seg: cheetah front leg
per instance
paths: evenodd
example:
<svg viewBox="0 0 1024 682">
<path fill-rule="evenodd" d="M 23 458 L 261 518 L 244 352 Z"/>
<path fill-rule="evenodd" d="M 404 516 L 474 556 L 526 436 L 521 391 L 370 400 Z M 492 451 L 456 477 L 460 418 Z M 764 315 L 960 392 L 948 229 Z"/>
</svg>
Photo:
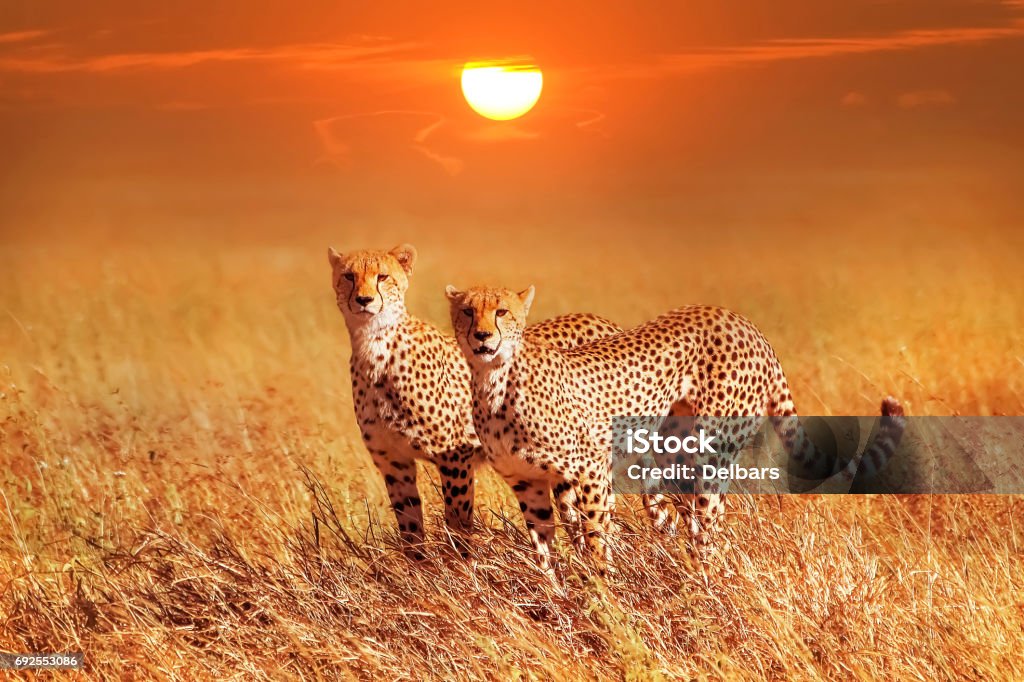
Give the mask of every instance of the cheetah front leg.
<svg viewBox="0 0 1024 682">
<path fill-rule="evenodd" d="M 424 528 L 421 502 L 417 486 L 417 471 L 414 459 L 401 459 L 393 457 L 382 451 L 372 451 L 374 462 L 383 476 L 392 508 L 395 514 L 406 555 L 417 560 L 423 558 L 419 548 L 424 541 Z"/>
<path fill-rule="evenodd" d="M 599 572 L 603 573 L 611 559 L 611 552 L 607 537 L 611 529 L 611 506 L 609 485 L 594 483 L 581 484 L 565 481 L 555 486 L 553 490 L 561 518 L 578 554 L 592 561 Z"/>
<path fill-rule="evenodd" d="M 677 510 L 682 518 L 687 519 L 693 549 L 699 556 L 718 549 L 712 542 L 719 530 L 726 510 L 726 497 L 730 479 L 708 478 L 698 475 L 692 496 L 677 498 Z M 698 472 L 702 472 L 704 464 L 716 468 L 727 467 L 736 461 L 740 453 L 760 428 L 762 420 L 748 417 L 715 417 L 699 416 L 694 419 L 690 431 L 714 433 L 717 450 L 716 454 L 701 454 L 694 459 Z M 710 402 L 703 402 L 699 405 L 705 414 L 726 412 L 729 407 Z"/>
<path fill-rule="evenodd" d="M 522 481 L 512 488 L 516 494 L 536 555 L 537 564 L 549 577 L 553 577 L 552 558 L 552 545 L 555 529 L 555 523 L 551 497 L 551 488 L 546 482 L 532 481 L 524 486 Z"/>
<path fill-rule="evenodd" d="M 580 521 L 579 498 L 579 492 L 574 484 L 564 481 L 554 486 L 553 491 L 561 520 L 574 546 L 581 554 L 585 551 L 584 532 Z"/>
<path fill-rule="evenodd" d="M 439 466 L 444 502 L 444 513 L 445 523 L 455 543 L 463 556 L 467 555 L 470 545 L 470 538 L 473 528 L 473 519 L 475 488 L 475 463 L 482 460 L 479 448 L 467 446 L 445 454 L 440 460 Z"/>
<path fill-rule="evenodd" d="M 580 523 L 584 536 L 584 546 L 587 554 L 601 575 L 605 574 L 611 561 L 611 546 L 608 539 L 611 528 L 611 509 L 613 504 L 609 478 L 606 476 L 598 482 L 584 485 L 579 492 Z"/>
</svg>

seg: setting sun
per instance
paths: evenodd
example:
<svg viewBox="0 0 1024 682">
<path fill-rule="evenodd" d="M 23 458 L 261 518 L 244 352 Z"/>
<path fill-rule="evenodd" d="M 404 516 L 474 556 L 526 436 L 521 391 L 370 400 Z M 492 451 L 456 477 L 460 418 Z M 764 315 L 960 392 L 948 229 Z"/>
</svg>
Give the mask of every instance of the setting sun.
<svg viewBox="0 0 1024 682">
<path fill-rule="evenodd" d="M 508 120 L 520 117 L 532 109 L 539 98 L 543 84 L 543 76 L 540 69 L 531 64 L 513 64 L 505 62 L 470 62 L 463 69 L 461 81 L 463 94 L 471 107 L 482 116 L 495 120 Z"/>
</svg>

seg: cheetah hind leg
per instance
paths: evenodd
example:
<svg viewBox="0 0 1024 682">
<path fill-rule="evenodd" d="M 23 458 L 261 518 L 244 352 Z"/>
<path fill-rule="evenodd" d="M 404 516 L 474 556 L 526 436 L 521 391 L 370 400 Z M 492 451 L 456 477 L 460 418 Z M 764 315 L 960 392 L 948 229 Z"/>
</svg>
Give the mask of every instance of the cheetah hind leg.
<svg viewBox="0 0 1024 682">
<path fill-rule="evenodd" d="M 726 499 L 729 482 L 717 479 L 705 480 L 700 476 L 701 466 L 694 484 L 693 495 L 676 497 L 677 511 L 687 520 L 692 554 L 701 558 L 728 548 L 727 539 L 718 540 L 722 519 L 726 510 Z M 709 464 L 715 467 L 727 467 L 738 459 L 739 454 L 760 429 L 762 420 L 745 417 L 696 417 L 689 430 L 710 431 L 719 435 L 718 452 L 703 459 L 698 465 Z M 702 406 L 705 413 L 711 412 L 711 406 Z"/>
<path fill-rule="evenodd" d="M 654 528 L 668 535 L 673 536 L 677 533 L 680 517 L 673 502 L 668 495 L 660 493 L 645 493 L 640 496 L 643 506 Z"/>
<path fill-rule="evenodd" d="M 642 493 L 641 498 L 642 505 L 654 529 L 670 536 L 676 536 L 681 525 L 685 526 L 689 513 L 682 514 L 683 507 L 677 502 L 676 498 L 689 496 L 684 494 L 672 493 Z M 664 463 L 658 462 L 656 466 L 663 467 Z"/>
<path fill-rule="evenodd" d="M 718 535 L 721 519 L 725 511 L 725 493 L 718 481 L 702 480 L 698 476 L 696 480 L 679 482 L 680 491 L 669 493 L 651 493 L 642 495 L 643 505 L 655 528 L 673 536 L 682 528 L 686 529 L 691 554 L 696 558 L 705 557 L 717 548 L 712 539 Z M 668 418 L 674 419 L 678 438 L 684 439 L 703 425 L 709 418 L 696 417 L 697 412 L 692 396 L 672 404 Z M 714 465 L 727 464 L 733 460 L 747 438 L 745 434 L 734 434 L 733 438 L 727 441 L 727 449 L 720 454 L 721 458 L 708 462 Z M 698 465 L 693 455 L 673 455 L 670 460 L 665 456 L 656 459 L 658 467 L 663 467 L 673 463 L 693 467 Z M 756 428 L 751 427 L 751 435 Z M 738 421 L 733 427 L 740 426 Z"/>
<path fill-rule="evenodd" d="M 690 513 L 679 513 L 686 510 L 676 499 L 677 495 L 671 495 L 664 493 L 645 493 L 640 496 L 643 506 L 654 528 L 670 536 L 676 535 L 681 524 L 685 526 Z M 692 403 L 688 397 L 671 405 L 668 417 L 673 418 L 682 418 L 684 424 L 695 414 Z M 670 463 L 661 458 L 656 458 L 655 466 L 664 467 Z M 672 461 L 679 464 L 693 464 L 679 457 L 674 457 Z M 678 435 L 682 437 L 689 435 L 690 429 L 682 429 Z"/>
</svg>

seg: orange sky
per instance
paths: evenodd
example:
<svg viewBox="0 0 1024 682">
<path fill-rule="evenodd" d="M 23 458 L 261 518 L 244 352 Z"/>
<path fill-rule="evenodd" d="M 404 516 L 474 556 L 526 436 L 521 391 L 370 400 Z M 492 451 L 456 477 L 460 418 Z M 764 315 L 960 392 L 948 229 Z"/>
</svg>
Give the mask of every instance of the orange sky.
<svg viewBox="0 0 1024 682">
<path fill-rule="evenodd" d="M 0 236 L 86 232 L 96 225 L 113 234 L 145 234 L 147 225 L 237 226 L 258 222 L 271 231 L 349 219 L 369 222 L 397 216 L 488 225 L 492 221 L 556 216 L 569 220 L 734 220 L 843 212 L 931 211 L 968 220 L 976 208 L 1004 226 L 1019 224 L 1024 163 L 1024 3 L 959 0 L 823 3 L 819 0 L 651 2 L 642 11 L 617 2 L 524 2 L 491 9 L 487 3 L 303 3 L 217 2 L 180 2 L 168 10 L 139 9 L 148 3 L 25 2 L 5 3 L 0 11 L 0 137 L 5 156 L 0 187 Z M 545 71 L 545 91 L 535 110 L 516 122 L 489 123 L 468 109 L 459 90 L 458 69 L 467 60 L 530 55 Z"/>
</svg>

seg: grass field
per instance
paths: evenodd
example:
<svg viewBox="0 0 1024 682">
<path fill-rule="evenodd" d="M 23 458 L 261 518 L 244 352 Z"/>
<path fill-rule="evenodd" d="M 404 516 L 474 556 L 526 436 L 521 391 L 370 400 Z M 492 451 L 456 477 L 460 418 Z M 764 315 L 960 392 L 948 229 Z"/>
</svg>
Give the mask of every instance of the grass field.
<svg viewBox="0 0 1024 682">
<path fill-rule="evenodd" d="M 478 495 L 479 549 L 465 562 L 437 543 L 422 566 L 411 566 L 395 549 L 383 485 L 357 438 L 347 374 L 348 339 L 330 289 L 324 242 L 307 239 L 300 246 L 179 244 L 156 248 L 9 245 L 0 260 L 0 651 L 85 651 L 89 676 L 99 679 L 742 679 L 1024 679 L 1024 498 L 1006 497 L 733 498 L 725 532 L 732 548 L 703 567 L 691 564 L 680 542 L 648 533 L 634 501 L 623 499 L 615 574 L 603 583 L 576 565 L 561 542 L 564 591 L 556 591 L 532 566 L 511 495 L 489 471 Z M 886 235 L 859 238 L 688 239 L 653 230 L 634 240 L 544 236 L 555 247 L 541 252 L 527 236 L 488 243 L 486 235 L 413 237 L 421 256 L 408 301 L 411 311 L 448 328 L 444 284 L 537 284 L 535 318 L 586 309 L 630 326 L 671 307 L 692 302 L 724 304 L 755 320 L 779 352 L 802 414 L 874 414 L 884 394 L 896 395 L 911 414 L 1024 414 L 1024 281 L 1019 272 L 1019 249 L 971 234 L 928 240 Z M 409 236 L 395 232 L 337 238 L 337 247 L 388 246 Z M 438 526 L 438 495 L 426 492 L 431 531 Z"/>
</svg>

